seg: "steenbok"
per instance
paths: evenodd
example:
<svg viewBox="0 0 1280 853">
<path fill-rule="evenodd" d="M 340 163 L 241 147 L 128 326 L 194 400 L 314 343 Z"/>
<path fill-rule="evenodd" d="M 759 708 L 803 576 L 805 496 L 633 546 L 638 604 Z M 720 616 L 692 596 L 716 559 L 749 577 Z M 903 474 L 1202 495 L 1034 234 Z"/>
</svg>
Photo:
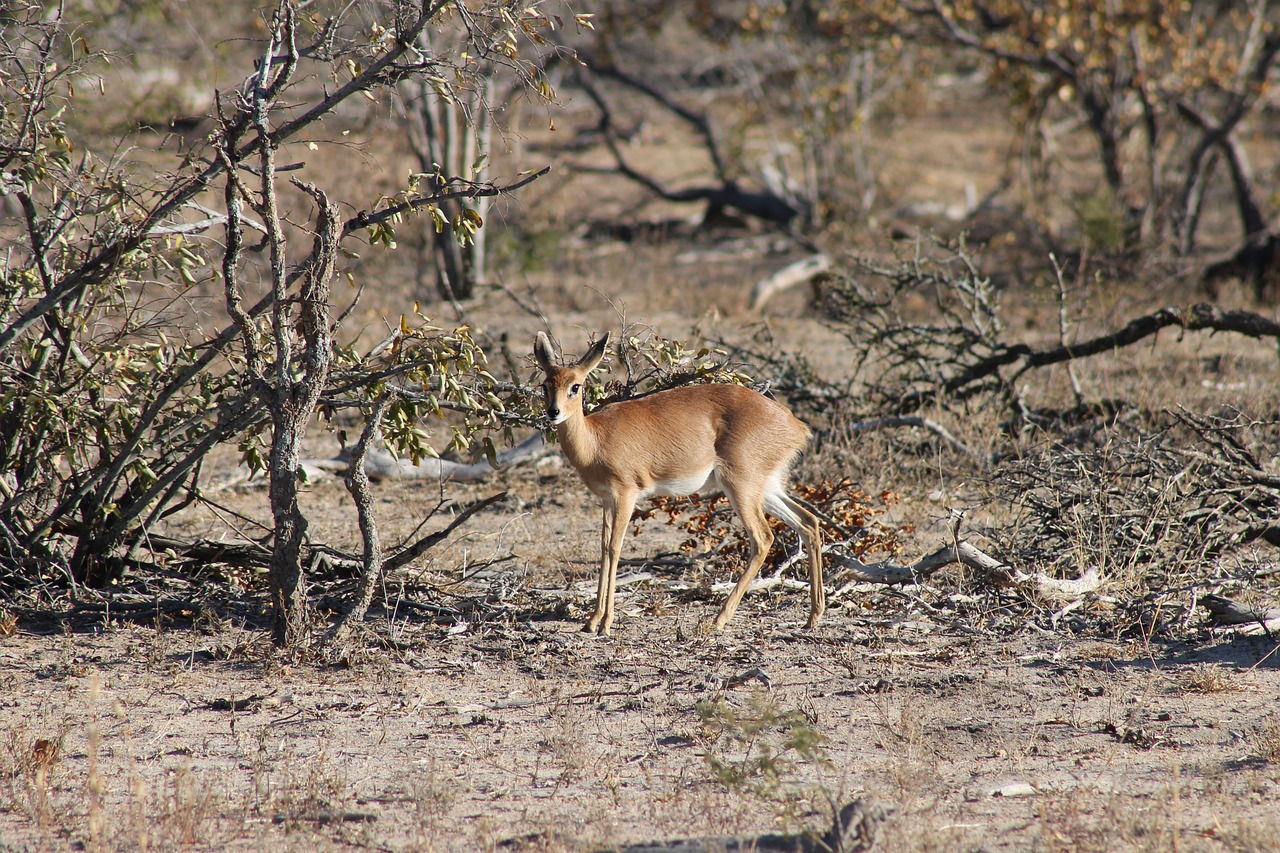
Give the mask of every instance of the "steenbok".
<svg viewBox="0 0 1280 853">
<path fill-rule="evenodd" d="M 564 455 L 603 505 L 600 574 L 596 607 L 584 630 L 609 635 L 614 617 L 614 595 L 621 544 L 637 500 L 650 496 L 724 492 L 747 529 L 751 544 L 748 565 L 711 626 L 719 632 L 732 617 L 775 540 L 765 516 L 766 511 L 798 531 L 808 552 L 811 602 L 808 627 L 816 626 L 825 608 L 818 518 L 784 490 L 791 465 L 810 437 L 810 430 L 783 405 L 745 387 L 727 384 L 685 386 L 606 406 L 589 415 L 584 414 L 582 392 L 588 375 L 601 361 L 610 337 L 606 333 L 574 365 L 556 366 L 550 340 L 540 331 L 533 352 L 546 377 L 544 387 L 547 417 L 555 426 Z"/>
</svg>

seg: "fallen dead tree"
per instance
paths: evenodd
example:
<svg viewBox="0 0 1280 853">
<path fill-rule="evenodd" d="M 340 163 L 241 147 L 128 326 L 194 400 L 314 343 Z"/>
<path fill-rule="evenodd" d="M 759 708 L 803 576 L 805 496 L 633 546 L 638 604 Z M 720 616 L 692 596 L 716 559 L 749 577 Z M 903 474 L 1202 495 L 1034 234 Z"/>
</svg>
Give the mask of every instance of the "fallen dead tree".
<svg viewBox="0 0 1280 853">
<path fill-rule="evenodd" d="M 1031 370 L 1110 352 L 1140 342 L 1164 329 L 1173 327 L 1191 331 L 1229 332 L 1255 338 L 1280 339 L 1280 323 L 1253 312 L 1238 310 L 1226 310 L 1207 303 L 1199 303 L 1186 308 L 1169 306 L 1131 320 L 1119 330 L 1079 341 L 1041 349 L 1025 344 L 1003 345 L 942 383 L 940 392 L 947 395 L 962 396 L 1005 368 L 1011 369 L 1011 375 L 1006 381 L 1013 382 Z M 928 394 L 905 398 L 902 405 L 915 407 L 929 401 Z"/>
<path fill-rule="evenodd" d="M 1004 391 L 1012 404 L 1017 398 L 1017 383 L 1032 371 L 1112 352 L 1141 342 L 1166 329 L 1236 334 L 1255 339 L 1280 340 L 1280 322 L 1250 311 L 1225 309 L 1204 302 L 1188 306 L 1167 306 L 1132 319 L 1116 330 L 1077 340 L 1061 340 L 1057 345 L 1043 346 L 1005 340 L 997 306 L 989 284 L 972 272 L 959 276 L 913 267 L 898 272 L 878 268 L 875 274 L 889 278 L 890 293 L 878 292 L 850 280 L 828 300 L 828 312 L 847 325 L 845 335 L 855 346 L 855 362 L 868 362 L 877 354 L 892 367 L 871 386 L 886 408 L 896 415 L 911 414 L 938 402 L 963 401 L 991 391 Z M 920 323 L 894 315 L 891 306 L 895 292 L 912 288 L 955 291 L 953 296 L 939 296 L 939 315 L 937 323 Z"/>
<path fill-rule="evenodd" d="M 722 342 L 736 356 L 761 366 L 774 388 L 795 403 L 813 400 L 816 409 L 826 409 L 831 399 L 854 397 L 865 404 L 852 420 L 871 422 L 887 417 L 916 415 L 931 407 L 954 408 L 976 398 L 992 395 L 1020 421 L 1037 415 L 1027 411 L 1019 383 L 1035 371 L 1107 354 L 1147 341 L 1163 330 L 1239 335 L 1259 340 L 1280 341 L 1280 322 L 1257 313 L 1202 303 L 1185 306 L 1166 306 L 1130 319 L 1116 329 L 1082 338 L 1066 319 L 1067 284 L 1059 282 L 1061 309 L 1057 344 L 1009 340 L 997 290 L 962 247 L 921 246 L 919 256 L 890 266 L 869 261 L 832 265 L 823 308 L 848 343 L 854 375 L 838 383 L 826 381 L 801 362 L 802 355 L 773 351 L 751 351 Z M 753 299 L 757 303 L 778 290 L 778 283 L 811 275 L 824 266 L 817 256 L 794 264 L 757 283 Z M 919 318 L 922 297 L 929 305 L 926 319 Z M 926 247 L 940 254 L 926 257 Z"/>
<path fill-rule="evenodd" d="M 991 556 L 967 541 L 958 539 L 954 543 L 943 546 L 909 565 L 901 565 L 885 562 L 869 564 L 855 556 L 839 553 L 834 547 L 827 552 L 832 558 L 832 567 L 848 570 L 853 578 L 863 582 L 889 585 L 921 582 L 939 570 L 953 564 L 960 564 L 975 571 L 989 582 L 1001 587 L 1014 587 L 1042 598 L 1069 600 L 1081 598 L 1100 589 L 1104 580 L 1096 567 L 1090 567 L 1078 579 L 1063 579 L 1036 572 L 1032 573 L 1020 571 Z"/>
<path fill-rule="evenodd" d="M 411 480 L 433 480 L 467 482 L 478 482 L 488 479 L 498 472 L 545 457 L 553 451 L 539 432 L 514 447 L 496 454 L 493 465 L 486 459 L 471 464 L 437 457 L 426 457 L 416 461 L 392 453 L 382 448 L 370 448 L 364 456 L 363 467 L 370 479 Z M 351 468 L 354 448 L 344 448 L 343 452 L 332 458 L 303 460 L 302 466 L 313 471 L 346 472 Z"/>
</svg>

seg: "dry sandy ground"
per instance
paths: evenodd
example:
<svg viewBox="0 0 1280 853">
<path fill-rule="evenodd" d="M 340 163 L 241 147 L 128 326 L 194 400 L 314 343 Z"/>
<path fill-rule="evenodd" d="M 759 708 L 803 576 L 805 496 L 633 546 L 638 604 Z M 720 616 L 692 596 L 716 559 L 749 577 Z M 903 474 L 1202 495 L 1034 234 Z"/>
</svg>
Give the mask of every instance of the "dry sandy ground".
<svg viewBox="0 0 1280 853">
<path fill-rule="evenodd" d="M 1280 850 L 1280 657 L 1273 640 L 1212 636 L 1181 644 L 1076 637 L 1019 626 L 967 609 L 944 590 L 847 594 L 813 632 L 802 629 L 807 597 L 801 590 L 754 593 L 724 635 L 704 636 L 697 627 L 717 606 L 716 593 L 674 601 L 653 584 L 628 587 L 613 640 L 583 635 L 578 620 L 590 603 L 594 512 L 560 474 L 530 479 L 476 538 L 455 545 L 479 553 L 496 534 L 515 553 L 553 528 L 564 541 L 560 573 L 529 574 L 516 560 L 476 577 L 490 601 L 510 596 L 490 620 L 434 621 L 406 611 L 379 623 L 382 641 L 350 665 L 285 664 L 265 646 L 253 599 L 162 627 L 83 622 L 66 631 L 23 625 L 0 649 L 0 851 L 155 849 L 597 850 L 641 841 L 825 828 L 834 804 L 862 796 L 892 807 L 878 850 Z M 308 493 L 315 502 L 338 501 L 340 486 L 328 483 Z M 534 523 L 522 509 L 541 499 L 544 513 Z"/>
</svg>

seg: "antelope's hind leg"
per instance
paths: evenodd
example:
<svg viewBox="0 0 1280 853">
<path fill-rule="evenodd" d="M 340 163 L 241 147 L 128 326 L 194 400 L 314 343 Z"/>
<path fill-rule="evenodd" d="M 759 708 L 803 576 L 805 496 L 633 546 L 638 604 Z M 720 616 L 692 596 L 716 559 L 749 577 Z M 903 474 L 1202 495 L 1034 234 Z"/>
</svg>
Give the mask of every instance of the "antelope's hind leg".
<svg viewBox="0 0 1280 853">
<path fill-rule="evenodd" d="M 779 493 L 776 497 L 783 507 L 770 506 L 772 512 L 797 532 L 809 557 L 809 571 L 811 602 L 811 612 L 807 624 L 808 628 L 815 628 L 825 611 L 826 603 L 823 570 L 820 521 L 812 512 L 792 497 L 784 493 Z"/>
<path fill-rule="evenodd" d="M 748 496 L 726 487 L 726 492 L 737 513 L 747 529 L 751 544 L 748 565 L 712 624 L 712 630 L 720 632 L 734 615 L 741 601 L 771 549 L 774 539 L 764 512 L 762 499 L 757 495 Z"/>
</svg>

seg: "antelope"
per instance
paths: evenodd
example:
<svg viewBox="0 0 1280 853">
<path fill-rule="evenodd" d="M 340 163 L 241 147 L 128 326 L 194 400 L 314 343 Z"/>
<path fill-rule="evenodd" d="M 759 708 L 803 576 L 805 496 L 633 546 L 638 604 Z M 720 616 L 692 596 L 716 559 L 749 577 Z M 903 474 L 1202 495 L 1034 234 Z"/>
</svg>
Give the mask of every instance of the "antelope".
<svg viewBox="0 0 1280 853">
<path fill-rule="evenodd" d="M 607 332 L 576 363 L 558 367 L 548 335 L 538 332 L 533 354 L 544 375 L 546 416 L 555 428 L 564 455 L 603 507 L 600 569 L 595 609 L 583 630 L 609 636 L 612 628 L 617 570 L 623 539 L 637 501 L 648 496 L 724 493 L 748 531 L 750 542 L 748 565 L 710 627 L 719 632 L 730 621 L 775 541 L 765 511 L 797 530 L 808 553 L 811 608 L 807 627 L 815 627 L 825 609 L 819 522 L 813 513 L 785 491 L 792 464 L 812 433 L 787 407 L 752 390 L 731 383 L 686 386 L 608 405 L 588 415 L 584 412 L 582 390 L 588 376 L 601 362 L 610 338 Z"/>
</svg>

